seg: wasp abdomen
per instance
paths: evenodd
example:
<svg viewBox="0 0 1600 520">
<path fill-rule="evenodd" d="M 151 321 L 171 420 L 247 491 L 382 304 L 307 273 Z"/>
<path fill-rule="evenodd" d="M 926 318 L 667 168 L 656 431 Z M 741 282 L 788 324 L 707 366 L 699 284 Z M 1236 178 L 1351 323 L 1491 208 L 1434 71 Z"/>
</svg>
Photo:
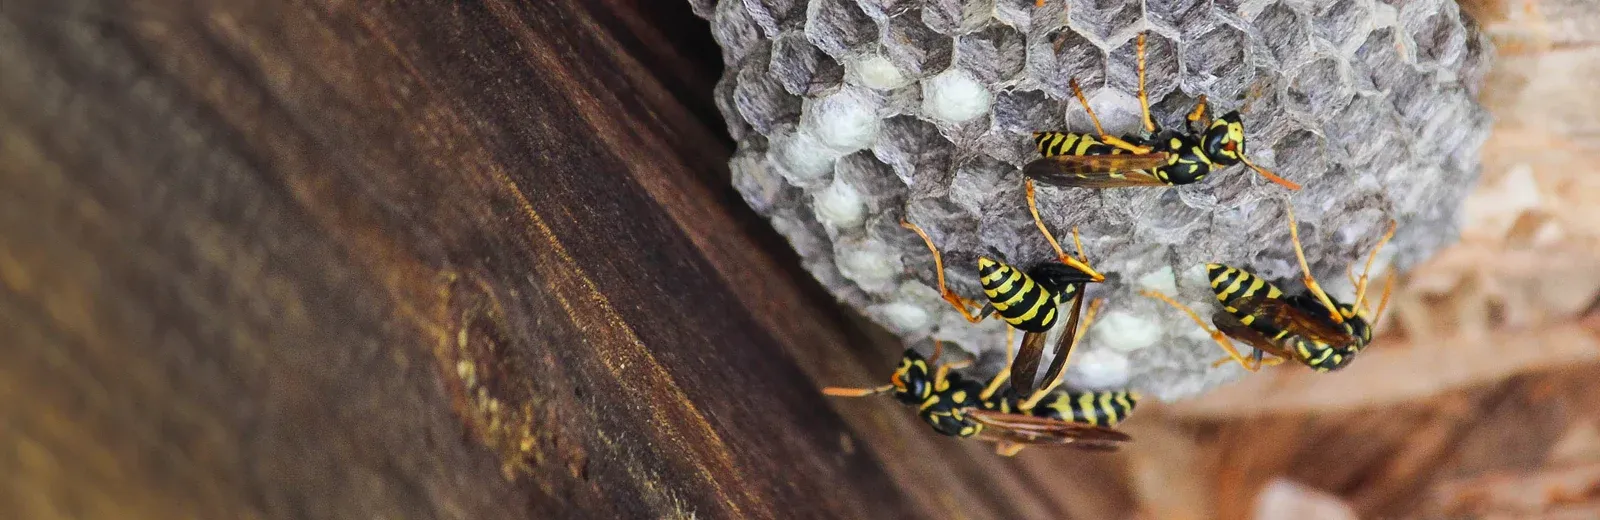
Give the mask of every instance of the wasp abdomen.
<svg viewBox="0 0 1600 520">
<path fill-rule="evenodd" d="M 1239 310 L 1240 304 L 1265 291 L 1265 298 L 1280 298 L 1284 293 L 1277 287 L 1263 278 L 1244 270 L 1220 264 L 1208 264 L 1207 269 L 1210 285 L 1217 298 L 1223 305 L 1226 311 L 1238 317 L 1243 324 L 1251 326 L 1255 316 Z"/>
<path fill-rule="evenodd" d="M 1035 132 L 1034 137 L 1038 152 L 1044 157 L 1049 157 L 1061 155 L 1106 155 L 1126 153 L 1125 150 L 1102 143 L 1093 135 L 1065 132 Z"/>
<path fill-rule="evenodd" d="M 1294 337 L 1292 347 L 1305 365 L 1319 372 L 1325 372 L 1337 370 L 1348 364 L 1363 345 L 1359 344 L 1341 348 L 1331 346 L 1325 343 L 1301 337 Z"/>
<path fill-rule="evenodd" d="M 1055 295 L 1023 272 L 1009 265 L 984 257 L 979 260 L 980 281 L 985 294 L 996 311 L 1011 326 L 1026 332 L 1042 333 L 1047 331 L 1055 324 L 1057 317 L 1057 299 Z"/>
<path fill-rule="evenodd" d="M 1130 415 L 1139 400 L 1138 393 L 1123 391 L 1103 391 L 1101 392 L 1059 392 L 1049 397 L 1031 411 L 1036 416 L 1096 426 L 1113 427 Z"/>
</svg>

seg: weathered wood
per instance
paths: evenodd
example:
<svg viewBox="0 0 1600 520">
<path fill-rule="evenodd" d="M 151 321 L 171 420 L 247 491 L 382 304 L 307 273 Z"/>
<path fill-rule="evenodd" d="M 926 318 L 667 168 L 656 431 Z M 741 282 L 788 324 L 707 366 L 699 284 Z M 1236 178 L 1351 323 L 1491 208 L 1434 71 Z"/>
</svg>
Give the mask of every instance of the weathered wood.
<svg viewBox="0 0 1600 520">
<path fill-rule="evenodd" d="M 1284 370 L 1266 371 L 1193 400 L 1184 401 L 1175 407 L 1176 413 L 1196 417 L 1218 417 L 1370 409 L 1421 401 L 1457 388 L 1499 380 L 1518 374 L 1562 367 L 1583 367 L 1600 360 L 1600 319 L 1590 318 L 1529 329 L 1509 328 L 1479 337 L 1462 334 L 1424 339 L 1381 337 L 1350 367 L 1334 373 L 1318 373 L 1307 370 Z M 1272 399 L 1256 399 L 1263 395 L 1272 395 Z"/>
<path fill-rule="evenodd" d="M 1355 412 L 1285 415 L 1187 423 L 1199 440 L 1195 449 L 1214 457 L 1215 473 L 1198 473 L 1195 478 L 1215 482 L 1217 518 L 1240 518 L 1252 510 L 1256 493 L 1271 479 L 1281 475 L 1316 489 L 1326 490 L 1348 501 L 1365 518 L 1395 518 L 1417 513 L 1430 497 L 1430 490 L 1468 477 L 1522 471 L 1543 466 L 1558 442 L 1573 425 L 1600 423 L 1600 400 L 1590 388 L 1600 369 L 1590 365 L 1522 376 L 1505 382 L 1456 390 L 1429 400 Z"/>
<path fill-rule="evenodd" d="M 506 518 L 1043 516 L 1101 518 L 1128 507 L 1117 478 L 1050 481 L 1037 473 L 1116 474 L 1112 458 L 1049 454 L 1021 463 L 997 459 L 982 446 L 937 437 L 891 400 L 841 404 L 847 424 L 816 391 L 817 384 L 875 383 L 887 374 L 899 348 L 868 336 L 809 281 L 784 245 L 727 187 L 725 142 L 709 98 L 717 64 L 707 30 L 678 3 L 620 2 L 437 3 L 237 2 L 126 6 L 112 1 L 6 6 L 0 32 L 0 302 L 7 343 L 0 373 L 1 444 L 20 448 L 0 462 L 0 516 L 27 518 L 435 517 Z"/>
</svg>

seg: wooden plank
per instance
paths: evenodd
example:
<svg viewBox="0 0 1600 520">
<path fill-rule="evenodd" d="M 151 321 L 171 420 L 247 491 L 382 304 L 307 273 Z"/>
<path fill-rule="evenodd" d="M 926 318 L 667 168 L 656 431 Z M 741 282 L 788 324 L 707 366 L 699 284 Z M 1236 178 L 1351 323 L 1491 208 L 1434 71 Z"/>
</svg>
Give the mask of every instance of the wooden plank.
<svg viewBox="0 0 1600 520">
<path fill-rule="evenodd" d="M 887 374 L 900 347 L 848 317 L 803 272 L 785 245 L 727 187 L 726 154 L 709 98 L 717 64 L 708 33 L 686 10 L 642 2 L 425 3 L 239 2 L 134 5 L 80 0 L 13 6 L 0 14 L 0 315 L 12 352 L 0 366 L 0 443 L 21 448 L 0 464 L 0 517 L 423 517 L 470 518 L 549 517 L 1105 517 L 1130 506 L 1112 457 L 1039 452 L 1021 461 L 1000 460 L 984 446 L 938 437 L 892 400 L 831 403 L 816 393 L 817 384 L 875 383 Z M 675 19 L 695 30 L 653 29 Z"/>
<path fill-rule="evenodd" d="M 1600 360 L 1600 320 L 1593 317 L 1534 328 L 1506 328 L 1477 337 L 1462 335 L 1419 341 L 1396 341 L 1390 336 L 1381 337 L 1348 368 L 1332 373 L 1318 373 L 1295 366 L 1263 371 L 1239 382 L 1174 406 L 1177 414 L 1193 417 L 1219 417 L 1374 409 L 1421 401 L 1458 389 L 1505 379 L 1519 374 L 1565 367 L 1583 367 Z"/>
</svg>

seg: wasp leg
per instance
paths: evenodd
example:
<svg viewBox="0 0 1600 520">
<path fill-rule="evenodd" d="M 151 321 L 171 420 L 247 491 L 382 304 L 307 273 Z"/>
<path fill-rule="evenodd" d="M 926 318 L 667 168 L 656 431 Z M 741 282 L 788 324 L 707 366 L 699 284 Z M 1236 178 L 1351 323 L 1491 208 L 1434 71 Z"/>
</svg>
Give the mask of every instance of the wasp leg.
<svg viewBox="0 0 1600 520">
<path fill-rule="evenodd" d="M 1313 294 L 1329 313 L 1334 323 L 1343 323 L 1345 320 L 1338 308 L 1332 301 L 1311 273 L 1303 251 L 1303 247 L 1298 235 L 1298 230 L 1292 207 L 1286 204 L 1287 219 L 1294 251 L 1302 271 L 1302 279 L 1308 290 Z"/>
<path fill-rule="evenodd" d="M 969 306 L 977 305 L 973 301 L 961 297 L 947 286 L 941 254 L 928 235 L 919 227 L 905 220 L 901 220 L 901 226 L 913 231 L 921 237 L 925 244 L 932 253 L 934 260 L 938 287 L 943 299 L 953 307 L 968 321 L 972 323 L 979 323 L 983 319 L 969 310 Z"/>
<path fill-rule="evenodd" d="M 949 370 L 956 370 L 968 368 L 974 365 L 974 361 L 969 359 L 961 361 L 946 364 L 939 366 L 947 371 Z"/>
<path fill-rule="evenodd" d="M 939 365 L 935 371 L 934 384 L 934 388 L 938 390 L 943 390 L 946 386 L 946 380 L 951 370 L 964 369 L 973 365 L 973 360 L 964 360 L 962 361 Z"/>
<path fill-rule="evenodd" d="M 1205 94 L 1201 94 L 1198 99 L 1196 106 L 1186 118 L 1191 124 L 1197 122 L 1206 117 L 1207 107 L 1207 98 Z M 1209 126 L 1209 121 L 1207 121 L 1203 126 Z"/>
<path fill-rule="evenodd" d="M 895 389 L 894 385 L 890 384 L 877 387 L 867 388 L 831 387 L 825 387 L 822 391 L 824 395 L 838 397 L 864 397 L 889 392 Z"/>
<path fill-rule="evenodd" d="M 1284 358 L 1276 357 L 1267 358 L 1262 355 L 1261 351 L 1257 350 L 1250 358 L 1255 369 L 1251 371 L 1251 366 L 1247 365 L 1246 369 L 1253 372 L 1257 371 L 1262 367 L 1268 367 L 1282 364 L 1285 360 Z M 1230 357 L 1224 357 L 1211 363 L 1211 368 L 1218 368 L 1236 360 Z"/>
<path fill-rule="evenodd" d="M 1148 154 L 1153 150 L 1149 147 L 1134 145 L 1116 137 L 1112 136 L 1105 132 L 1096 115 L 1093 111 L 1075 78 L 1069 79 L 1069 84 L 1075 95 L 1083 105 L 1092 122 L 1101 141 L 1106 144 L 1114 147 L 1123 149 L 1135 154 Z"/>
<path fill-rule="evenodd" d="M 979 400 L 986 401 L 991 397 L 1009 377 L 1011 368 L 1013 361 L 1013 352 L 1015 329 L 1014 327 L 1006 327 L 1005 357 L 1006 363 L 1004 368 L 998 373 L 993 378 L 980 395 Z"/>
<path fill-rule="evenodd" d="M 1077 226 L 1074 226 L 1071 231 L 1076 251 L 1078 255 L 1077 259 L 1086 266 L 1089 263 L 1081 241 Z"/>
<path fill-rule="evenodd" d="M 1194 109 L 1186 116 L 1187 125 L 1191 132 L 1202 132 L 1212 124 L 1207 113 L 1207 97 L 1203 94 L 1201 94 Z"/>
<path fill-rule="evenodd" d="M 1259 370 L 1259 366 L 1253 368 L 1238 351 L 1223 333 L 1209 325 L 1195 312 L 1187 306 L 1162 293 L 1151 290 L 1141 291 L 1142 295 L 1163 301 L 1185 313 L 1198 325 L 1208 333 L 1214 341 L 1226 351 L 1230 359 L 1249 371 L 1254 372 Z"/>
<path fill-rule="evenodd" d="M 1083 250 L 1075 228 L 1073 232 L 1075 241 L 1080 256 L 1085 257 L 1081 261 L 1066 254 L 1040 217 L 1037 207 L 1035 188 L 1032 179 L 1026 179 L 1025 184 L 1025 193 L 1028 206 L 1033 219 L 1038 229 L 1042 232 L 1062 263 L 1072 267 L 1094 278 L 1095 281 L 1103 281 L 1105 276 L 1088 265 L 1086 256 Z"/>
<path fill-rule="evenodd" d="M 1364 308 L 1369 274 L 1372 266 L 1378 254 L 1386 243 L 1391 239 L 1395 232 L 1397 223 L 1391 219 L 1390 225 L 1387 230 L 1378 243 L 1372 250 L 1364 267 L 1363 272 L 1356 286 L 1356 292 L 1355 301 L 1358 308 Z"/>
<path fill-rule="evenodd" d="M 1141 104 L 1144 127 L 1147 133 L 1156 134 L 1157 128 L 1151 116 L 1150 106 L 1146 86 L 1146 33 L 1140 33 L 1137 38 L 1136 48 L 1138 80 L 1138 97 Z"/>
<path fill-rule="evenodd" d="M 1396 276 L 1392 271 L 1386 277 L 1385 285 L 1377 312 L 1371 315 L 1371 326 L 1376 327 L 1377 322 L 1380 320 L 1384 313 L 1393 289 Z"/>
<path fill-rule="evenodd" d="M 1026 445 L 1009 441 L 1001 441 L 996 443 L 996 453 L 1001 456 L 1008 457 L 1013 457 L 1026 447 Z"/>
<path fill-rule="evenodd" d="M 1037 390 L 1025 401 L 1019 405 L 1019 410 L 1026 411 L 1032 410 L 1043 398 L 1051 393 L 1063 382 L 1065 370 L 1063 370 L 1052 380 Z M 1069 357 L 1067 361 L 1070 362 L 1070 355 L 1084 336 L 1087 329 L 1094 320 L 1097 313 L 1103 303 L 1103 299 L 1095 299 L 1091 304 L 1073 338 L 1072 344 L 1066 352 Z M 1063 366 L 1068 366 L 1064 361 Z"/>
</svg>

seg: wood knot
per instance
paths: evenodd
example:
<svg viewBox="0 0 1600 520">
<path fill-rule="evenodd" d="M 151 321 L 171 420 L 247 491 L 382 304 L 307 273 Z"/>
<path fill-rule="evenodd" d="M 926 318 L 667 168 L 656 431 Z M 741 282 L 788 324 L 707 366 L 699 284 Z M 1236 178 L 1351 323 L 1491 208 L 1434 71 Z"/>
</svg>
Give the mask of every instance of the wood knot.
<svg viewBox="0 0 1600 520">
<path fill-rule="evenodd" d="M 508 327 L 504 308 L 490 283 L 475 273 L 460 274 L 450 273 L 443 276 L 441 292 L 446 294 L 445 316 L 440 317 L 446 328 L 436 352 L 454 407 L 469 432 L 500 457 L 502 472 L 508 480 L 524 474 L 543 458 L 538 450 L 540 443 L 534 428 L 534 418 L 541 399 L 526 376 L 531 368 L 524 349 L 514 348 L 518 337 Z"/>
</svg>

